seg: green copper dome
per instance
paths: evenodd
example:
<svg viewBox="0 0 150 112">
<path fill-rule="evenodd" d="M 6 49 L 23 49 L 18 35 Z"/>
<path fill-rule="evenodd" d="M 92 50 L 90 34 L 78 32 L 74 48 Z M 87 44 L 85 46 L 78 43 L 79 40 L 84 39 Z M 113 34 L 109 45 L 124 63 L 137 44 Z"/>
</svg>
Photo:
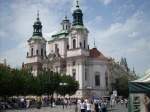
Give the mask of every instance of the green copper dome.
<svg viewBox="0 0 150 112">
<path fill-rule="evenodd" d="M 34 23 L 34 25 L 40 25 L 41 23 L 41 22 L 38 17 L 37 19 Z"/>
<path fill-rule="evenodd" d="M 66 15 L 65 14 L 65 19 L 61 21 L 63 22 L 61 23 L 66 23 L 67 22 L 68 24 L 69 20 L 69 18 L 68 20 Z"/>
</svg>

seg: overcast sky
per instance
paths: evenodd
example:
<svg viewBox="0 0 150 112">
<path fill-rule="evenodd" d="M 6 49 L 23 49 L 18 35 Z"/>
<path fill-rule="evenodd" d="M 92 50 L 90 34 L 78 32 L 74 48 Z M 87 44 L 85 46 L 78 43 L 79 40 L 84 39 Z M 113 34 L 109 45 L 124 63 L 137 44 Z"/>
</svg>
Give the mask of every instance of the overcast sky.
<svg viewBox="0 0 150 112">
<path fill-rule="evenodd" d="M 116 61 L 120 61 L 122 56 L 127 58 L 128 67 L 132 70 L 134 66 L 134 68 L 136 73 L 140 75 L 147 71 L 150 67 L 150 0 L 79 0 L 79 5 L 82 10 L 84 15 L 83 17 L 84 25 L 89 31 L 89 36 L 88 36 L 90 48 L 94 47 L 93 42 L 95 37 L 97 49 L 107 57 L 113 57 Z M 60 30 L 60 22 L 65 18 L 65 13 L 72 23 L 72 13 L 76 5 L 76 0 L 0 0 L 0 59 L 6 59 L 8 64 L 12 67 L 18 67 L 22 65 L 22 62 L 26 62 L 26 55 L 28 51 L 28 45 L 27 40 L 32 36 L 33 30 L 33 24 L 36 19 L 37 15 L 37 10 L 39 10 L 40 16 L 39 14 L 43 27 L 43 36 L 49 41 L 53 33 Z"/>
</svg>

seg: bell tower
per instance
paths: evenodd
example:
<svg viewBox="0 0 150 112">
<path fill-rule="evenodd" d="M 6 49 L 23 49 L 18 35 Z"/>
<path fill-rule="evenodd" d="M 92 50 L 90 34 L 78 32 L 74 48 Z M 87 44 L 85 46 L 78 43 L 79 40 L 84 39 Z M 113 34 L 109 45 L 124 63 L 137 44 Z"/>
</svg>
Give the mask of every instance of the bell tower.
<svg viewBox="0 0 150 112">
<path fill-rule="evenodd" d="M 46 57 L 46 42 L 47 42 L 43 36 L 42 35 L 42 24 L 39 18 L 39 12 L 38 10 L 36 21 L 34 22 L 33 29 L 33 34 L 31 38 L 27 41 L 28 43 L 29 48 L 27 54 L 27 62 L 25 66 L 30 69 L 31 69 L 32 73 L 36 76 L 41 70 L 42 72 L 42 63 L 41 63 L 43 58 Z"/>
<path fill-rule="evenodd" d="M 89 33 L 88 29 L 84 27 L 83 20 L 83 15 L 82 11 L 79 6 L 78 1 L 77 2 L 76 7 L 73 12 L 72 17 L 73 15 L 73 20 L 71 29 L 69 31 L 68 41 L 69 45 L 69 49 L 67 51 L 67 57 L 77 56 L 81 56 L 81 55 L 85 56 L 89 56 L 89 52 L 88 39 L 88 33 Z"/>
</svg>

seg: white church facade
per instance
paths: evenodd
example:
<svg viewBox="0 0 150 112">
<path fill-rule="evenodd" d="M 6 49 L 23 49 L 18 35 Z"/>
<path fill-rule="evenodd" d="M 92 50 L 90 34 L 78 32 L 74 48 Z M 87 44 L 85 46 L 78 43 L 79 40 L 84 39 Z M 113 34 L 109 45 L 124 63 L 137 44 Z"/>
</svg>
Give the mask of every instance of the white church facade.
<svg viewBox="0 0 150 112">
<path fill-rule="evenodd" d="M 118 76 L 116 74 L 120 75 L 120 73 L 128 77 L 134 74 L 130 71 L 127 66 L 126 59 L 124 58 L 123 57 L 120 63 L 116 63 L 112 58 L 109 58 L 103 55 L 97 48 L 94 40 L 94 47 L 91 49 L 89 49 L 88 40 L 88 33 L 89 33 L 88 29 L 84 26 L 83 21 L 83 15 L 82 10 L 79 8 L 78 1 L 76 7 L 74 10 L 72 16 L 73 14 L 73 20 L 72 24 L 67 17 L 61 22 L 61 29 L 58 33 L 53 34 L 50 40 L 45 40 L 45 39 L 42 35 L 42 24 L 39 18 L 39 14 L 38 13 L 37 18 L 33 26 L 33 33 L 32 37 L 28 40 L 28 44 L 29 48 L 27 54 L 27 63 L 25 63 L 25 67 L 31 68 L 33 75 L 38 75 L 38 73 L 42 72 L 43 69 L 49 69 L 58 73 L 63 74 L 70 75 L 76 79 L 79 83 L 80 84 L 79 89 L 74 96 L 77 97 L 86 97 L 89 95 L 89 91 L 87 90 L 87 86 L 90 90 L 90 96 L 97 96 L 101 97 L 106 95 L 111 91 L 114 81 Z M 50 50 L 48 55 L 47 53 L 46 48 L 46 43 L 48 43 L 48 46 Z"/>
</svg>

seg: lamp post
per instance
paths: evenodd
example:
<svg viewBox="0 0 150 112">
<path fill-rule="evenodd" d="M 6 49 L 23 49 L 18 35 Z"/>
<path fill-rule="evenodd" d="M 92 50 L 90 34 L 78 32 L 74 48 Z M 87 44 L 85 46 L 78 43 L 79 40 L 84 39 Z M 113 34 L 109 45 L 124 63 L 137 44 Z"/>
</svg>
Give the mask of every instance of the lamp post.
<svg viewBox="0 0 150 112">
<path fill-rule="evenodd" d="M 89 92 L 89 99 L 90 97 L 90 91 L 92 87 L 88 86 L 87 89 Z"/>
<path fill-rule="evenodd" d="M 64 97 L 63 102 L 63 110 L 64 108 L 64 104 L 65 94 L 64 90 L 66 89 L 64 87 L 67 86 L 67 83 L 59 83 L 59 85 L 63 87 L 63 92 Z"/>
</svg>

